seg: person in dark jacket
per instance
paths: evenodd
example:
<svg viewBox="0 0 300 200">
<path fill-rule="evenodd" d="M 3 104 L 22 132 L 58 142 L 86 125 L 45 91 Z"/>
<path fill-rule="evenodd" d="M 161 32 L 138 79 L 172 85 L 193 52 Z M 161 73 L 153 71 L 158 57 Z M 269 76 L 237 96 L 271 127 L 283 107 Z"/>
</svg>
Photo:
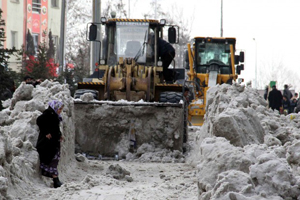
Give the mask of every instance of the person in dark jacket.
<svg viewBox="0 0 300 200">
<path fill-rule="evenodd" d="M 283 95 L 285 95 L 286 96 L 288 101 L 290 101 L 293 96 L 292 92 L 290 91 L 288 86 L 286 83 L 284 86 Z"/>
<path fill-rule="evenodd" d="M 283 95 L 282 104 L 283 110 L 285 115 L 290 114 L 290 111 L 291 107 L 290 102 L 285 95 Z"/>
<path fill-rule="evenodd" d="M 295 111 L 295 109 L 297 105 L 297 99 L 293 97 L 291 100 L 290 107 L 290 113 L 294 113 Z"/>
<path fill-rule="evenodd" d="M 267 100 L 268 98 L 268 91 L 269 89 L 267 85 L 265 88 L 264 97 L 264 99 Z"/>
<path fill-rule="evenodd" d="M 282 101 L 283 97 L 281 92 L 278 89 L 277 91 L 275 84 L 272 88 L 272 89 L 269 93 L 268 99 L 269 101 L 269 107 L 273 109 L 272 110 L 276 109 L 276 110 L 280 111 L 280 107 L 282 107 Z"/>
<path fill-rule="evenodd" d="M 158 38 L 158 57 L 161 57 L 161 59 L 163 63 L 163 71 L 164 79 L 168 82 L 173 81 L 174 79 L 174 74 L 173 70 L 168 69 L 168 68 L 175 56 L 175 50 L 173 46 L 171 44 L 164 40 L 160 38 Z"/>
<path fill-rule="evenodd" d="M 39 154 L 41 171 L 43 176 L 49 177 L 53 178 L 54 188 L 60 187 L 62 184 L 58 177 L 58 173 L 57 168 L 60 157 L 60 143 L 62 139 L 62 136 L 59 125 L 62 120 L 60 113 L 61 113 L 64 106 L 62 102 L 55 100 L 53 100 L 48 103 L 49 107 L 37 118 L 37 124 L 40 130 L 37 143 L 36 148 Z"/>
</svg>

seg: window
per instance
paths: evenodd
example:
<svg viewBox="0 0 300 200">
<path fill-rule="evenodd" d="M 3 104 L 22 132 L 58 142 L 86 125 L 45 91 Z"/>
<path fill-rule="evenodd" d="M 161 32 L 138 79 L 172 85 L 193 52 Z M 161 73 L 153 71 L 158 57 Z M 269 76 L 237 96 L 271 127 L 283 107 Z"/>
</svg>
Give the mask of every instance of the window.
<svg viewBox="0 0 300 200">
<path fill-rule="evenodd" d="M 41 9 L 41 0 L 33 0 L 32 3 L 32 11 L 36 13 L 40 13 Z"/>
<path fill-rule="evenodd" d="M 38 52 L 39 38 L 39 34 L 32 34 L 34 45 L 35 51 L 37 55 Z"/>
<path fill-rule="evenodd" d="M 13 3 L 19 3 L 19 0 L 9 0 Z"/>
<path fill-rule="evenodd" d="M 54 7 L 58 8 L 59 6 L 59 0 L 51 0 L 51 6 Z"/>
<path fill-rule="evenodd" d="M 11 45 L 12 49 L 13 47 L 17 48 L 18 44 L 17 35 L 18 37 L 17 31 L 11 31 Z"/>
</svg>

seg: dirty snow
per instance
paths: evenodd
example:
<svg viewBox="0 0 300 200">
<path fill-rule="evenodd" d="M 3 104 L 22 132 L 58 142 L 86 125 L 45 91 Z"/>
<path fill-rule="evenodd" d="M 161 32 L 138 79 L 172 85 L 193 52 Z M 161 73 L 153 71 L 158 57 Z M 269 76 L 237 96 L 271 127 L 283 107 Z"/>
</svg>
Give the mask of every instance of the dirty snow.
<svg viewBox="0 0 300 200">
<path fill-rule="evenodd" d="M 207 105 L 204 125 L 200 127 L 190 127 L 189 138 L 189 147 L 186 153 L 158 148 L 145 144 L 139 147 L 136 153 L 127 154 L 125 158 L 118 161 L 112 160 L 94 160 L 88 159 L 82 154 L 75 154 L 74 104 L 67 85 L 63 85 L 46 80 L 35 88 L 31 85 L 21 84 L 14 94 L 13 98 L 4 102 L 5 108 L 0 114 L 0 199 L 95 199 L 100 200 L 143 199 L 175 199 L 206 200 L 211 199 L 230 200 L 248 200 L 252 199 L 265 200 L 300 199 L 300 170 L 299 166 L 300 160 L 300 116 L 296 114 L 284 116 L 267 108 L 267 104 L 254 89 L 236 84 L 232 85 L 218 85 L 208 90 Z M 48 100 L 57 99 L 63 101 L 65 105 L 62 115 L 63 121 L 61 128 L 64 139 L 62 146 L 62 156 L 59 166 L 60 178 L 65 184 L 59 189 L 53 189 L 51 179 L 40 176 L 38 155 L 34 147 L 38 136 L 38 128 L 35 123 L 36 119 L 47 106 Z M 92 101 L 89 96 L 79 101 L 85 100 Z"/>
</svg>

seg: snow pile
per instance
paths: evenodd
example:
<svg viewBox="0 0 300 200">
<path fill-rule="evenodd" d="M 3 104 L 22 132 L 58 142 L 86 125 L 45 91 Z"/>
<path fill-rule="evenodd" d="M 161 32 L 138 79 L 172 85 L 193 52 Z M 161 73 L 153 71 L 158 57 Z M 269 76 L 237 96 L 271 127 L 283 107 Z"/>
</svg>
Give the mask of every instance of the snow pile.
<svg viewBox="0 0 300 200">
<path fill-rule="evenodd" d="M 147 163 L 148 162 L 170 163 L 184 163 L 185 159 L 184 154 L 180 151 L 176 150 L 172 151 L 168 149 L 165 149 L 155 148 L 155 146 L 147 143 L 143 143 L 134 153 L 127 153 L 126 156 L 126 161 L 131 161 Z"/>
<path fill-rule="evenodd" d="M 196 144 L 188 159 L 190 163 L 198 167 L 198 190 L 199 194 L 198 198 L 202 200 L 211 199 L 284 199 L 300 199 L 299 157 L 300 143 L 299 138 L 300 116 L 296 114 L 285 116 L 279 115 L 278 111 L 273 111 L 267 108 L 267 104 L 263 98 L 253 89 L 236 84 L 232 85 L 223 84 L 213 87 L 208 90 L 205 120 L 203 127 L 197 133 Z"/>
<path fill-rule="evenodd" d="M 53 99 L 61 100 L 65 105 L 64 109 L 62 113 L 63 121 L 61 128 L 64 139 L 61 151 L 62 158 L 59 167 L 60 172 L 66 171 L 74 159 L 74 136 L 73 113 L 73 102 L 67 85 L 62 85 L 56 82 L 51 82 L 46 80 L 35 88 L 31 85 L 23 83 L 18 87 L 14 94 L 12 99 L 4 102 L 5 109 L 0 112 L 0 160 L 0 199 L 14 199 L 20 195 L 22 196 L 31 193 L 36 184 L 39 184 L 43 181 L 50 185 L 51 179 L 41 178 L 39 171 L 39 161 L 38 154 L 35 148 L 39 130 L 36 124 L 36 119 L 48 106 L 48 102 Z"/>
<path fill-rule="evenodd" d="M 132 182 L 133 180 L 131 176 L 130 178 L 130 172 L 120 166 L 121 165 L 115 164 L 117 165 L 110 165 L 106 173 L 108 175 L 118 180 L 122 180 L 124 179 L 128 181 L 128 182 Z"/>
</svg>

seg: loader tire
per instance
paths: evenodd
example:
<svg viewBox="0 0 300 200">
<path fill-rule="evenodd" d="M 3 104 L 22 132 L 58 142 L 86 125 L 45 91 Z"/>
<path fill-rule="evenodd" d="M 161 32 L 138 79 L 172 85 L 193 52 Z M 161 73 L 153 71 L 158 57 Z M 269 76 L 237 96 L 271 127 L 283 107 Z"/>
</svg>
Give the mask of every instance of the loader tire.
<svg viewBox="0 0 300 200">
<path fill-rule="evenodd" d="M 160 95 L 160 97 L 159 102 L 168 103 L 179 103 L 181 99 L 182 100 L 183 100 L 183 96 L 182 92 L 162 92 Z"/>
<path fill-rule="evenodd" d="M 94 99 L 96 99 L 97 101 L 98 97 L 98 92 L 97 90 L 87 89 L 79 89 L 75 91 L 74 96 L 75 100 L 76 98 L 80 98 L 80 96 L 86 93 L 92 93 L 94 97 Z"/>
</svg>

